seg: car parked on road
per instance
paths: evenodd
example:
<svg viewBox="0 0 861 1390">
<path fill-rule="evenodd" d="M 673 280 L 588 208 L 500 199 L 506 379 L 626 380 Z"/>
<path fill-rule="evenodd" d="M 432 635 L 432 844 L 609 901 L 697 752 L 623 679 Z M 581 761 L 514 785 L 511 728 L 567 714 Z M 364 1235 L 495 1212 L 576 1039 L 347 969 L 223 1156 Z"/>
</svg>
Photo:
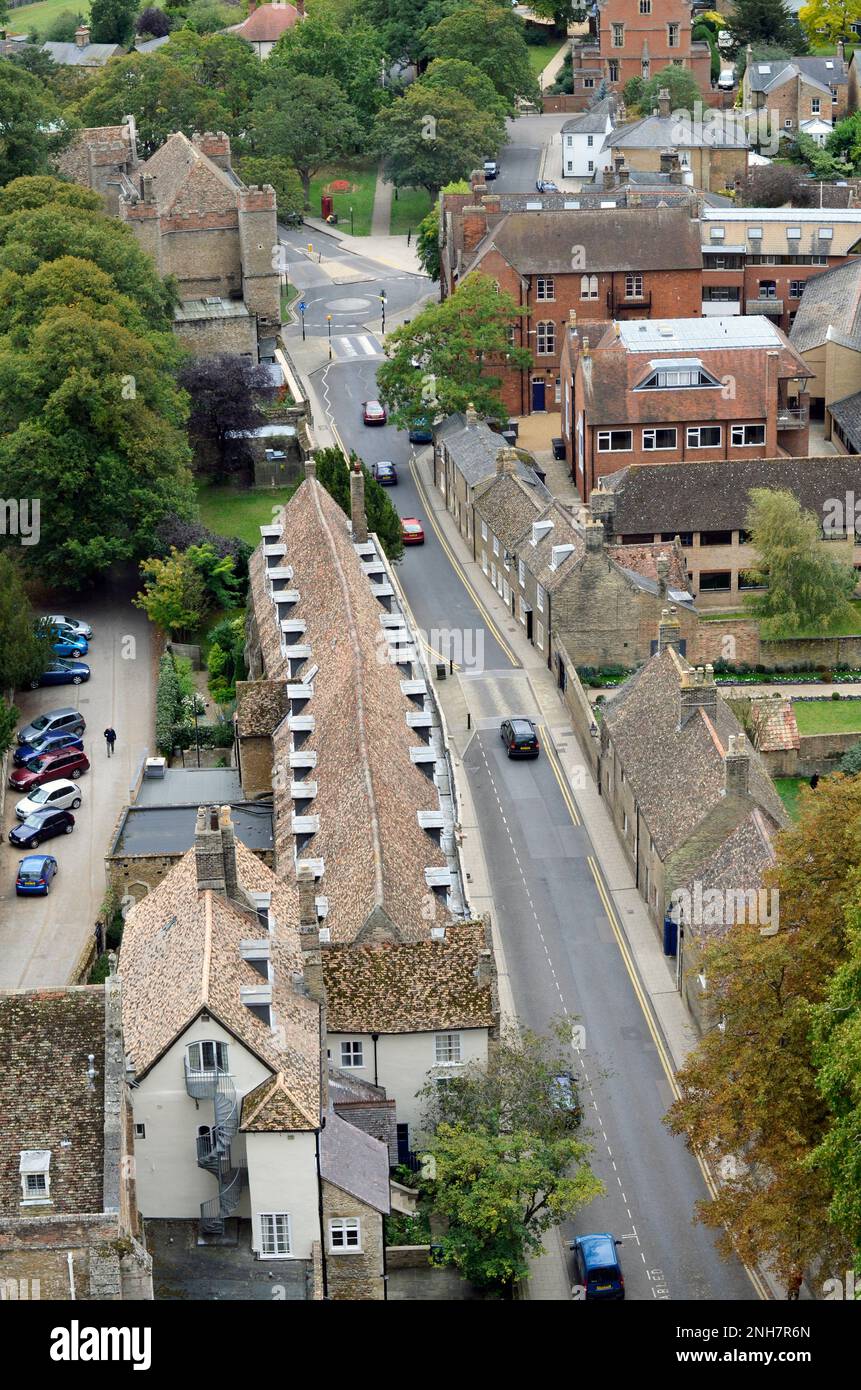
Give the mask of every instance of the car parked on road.
<svg viewBox="0 0 861 1390">
<path fill-rule="evenodd" d="M 16 896 L 47 895 L 58 868 L 57 860 L 52 855 L 30 855 L 19 861 L 16 883 Z"/>
<path fill-rule="evenodd" d="M 71 707 L 64 707 L 44 712 L 36 717 L 28 724 L 18 730 L 17 739 L 19 744 L 32 743 L 46 733 L 53 732 L 83 733 L 86 728 L 86 722 L 80 712 Z"/>
<path fill-rule="evenodd" d="M 86 638 L 77 635 L 70 629 L 51 628 L 49 636 L 50 648 L 55 656 L 76 658 L 88 654 L 88 642 Z"/>
<path fill-rule="evenodd" d="M 499 166 L 497 161 L 493 160 L 485 160 L 483 164 L 483 171 L 485 180 L 492 180 L 496 179 L 499 173 Z"/>
<path fill-rule="evenodd" d="M 53 627 L 61 629 L 69 629 L 79 636 L 83 637 L 89 641 L 93 635 L 93 630 L 90 624 L 78 619 L 62 615 L 48 615 L 45 621 Z"/>
<path fill-rule="evenodd" d="M 75 826 L 75 818 L 71 811 L 46 807 L 35 811 L 21 823 L 13 828 L 9 833 L 9 842 L 16 847 L 27 849 L 37 848 L 43 841 L 61 834 L 71 834 Z"/>
<path fill-rule="evenodd" d="M 540 743 L 535 723 L 530 719 L 519 717 L 512 717 L 503 720 L 500 729 L 500 735 L 506 747 L 509 758 L 537 758 L 540 753 Z"/>
<path fill-rule="evenodd" d="M 380 461 L 372 464 L 371 468 L 372 476 L 383 486 L 395 486 L 398 482 L 398 478 L 396 465 L 392 462 L 388 461 Z"/>
<path fill-rule="evenodd" d="M 35 788 L 31 794 L 17 803 L 15 807 L 15 814 L 18 820 L 23 821 L 35 812 L 46 807 L 56 809 L 77 809 L 81 804 L 81 790 L 74 780 L 59 779 L 52 782 L 45 783 Z"/>
<path fill-rule="evenodd" d="M 569 1244 L 574 1256 L 574 1273 L 575 1283 L 585 1290 L 585 1301 L 625 1299 L 624 1279 L 616 1251 L 619 1242 L 609 1232 L 579 1236 Z"/>
<path fill-rule="evenodd" d="M 89 771 L 90 763 L 82 749 L 67 749 L 52 753 L 48 753 L 32 758 L 22 767 L 14 769 L 9 778 L 9 785 L 15 790 L 29 794 L 31 788 L 62 778 L 77 779 L 84 772 Z"/>
<path fill-rule="evenodd" d="M 385 425 L 387 422 L 387 412 L 385 408 L 379 401 L 374 400 L 364 401 L 362 407 L 364 424 L 370 426 Z"/>
<path fill-rule="evenodd" d="M 408 438 L 410 443 L 429 443 L 433 442 L 433 431 L 429 422 L 423 418 L 419 418 L 408 431 Z"/>
<path fill-rule="evenodd" d="M 560 191 L 554 180 L 538 179 L 536 182 L 536 188 L 539 193 L 555 193 Z"/>
<path fill-rule="evenodd" d="M 575 1082 L 571 1073 L 566 1071 L 558 1074 L 552 1078 L 550 1085 L 550 1099 L 553 1109 L 569 1124 L 573 1127 L 580 1123 L 582 1116 L 582 1107 L 578 1100 Z"/>
<path fill-rule="evenodd" d="M 44 672 L 36 679 L 30 682 L 30 688 L 34 689 L 45 686 L 72 683 L 78 685 L 90 679 L 90 667 L 85 663 L 73 660 L 57 658 L 49 663 Z"/>
<path fill-rule="evenodd" d="M 19 745 L 14 752 L 13 761 L 15 766 L 22 766 L 33 757 L 44 753 L 58 751 L 63 748 L 70 747 L 83 748 L 83 740 L 81 735 L 63 731 L 45 733 L 31 743 Z"/>
<path fill-rule="evenodd" d="M 425 534 L 421 522 L 416 518 L 402 518 L 401 523 L 401 532 L 403 545 L 420 544 L 424 544 L 425 538 Z"/>
</svg>

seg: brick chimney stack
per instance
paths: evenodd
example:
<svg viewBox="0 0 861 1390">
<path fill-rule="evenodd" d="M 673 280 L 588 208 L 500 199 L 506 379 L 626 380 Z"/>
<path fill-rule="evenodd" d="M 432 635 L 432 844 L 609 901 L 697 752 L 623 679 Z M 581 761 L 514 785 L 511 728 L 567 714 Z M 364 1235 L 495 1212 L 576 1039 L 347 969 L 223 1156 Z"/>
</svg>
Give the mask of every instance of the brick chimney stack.
<svg viewBox="0 0 861 1390">
<path fill-rule="evenodd" d="M 600 520 L 588 519 L 585 526 L 585 539 L 587 552 L 594 553 L 599 553 L 603 551 L 605 540 L 604 526 Z"/>
<path fill-rule="evenodd" d="M 239 884 L 236 857 L 236 844 L 235 831 L 231 815 L 231 809 L 229 805 L 222 805 L 219 811 L 219 827 L 221 838 L 221 850 L 226 893 L 228 897 L 235 899 L 242 891 Z"/>
<path fill-rule="evenodd" d="M 471 402 L 467 407 L 465 414 L 466 422 L 467 426 L 472 427 L 476 426 L 479 422 L 479 416 L 474 406 Z"/>
<path fill-rule="evenodd" d="M 715 718 L 717 707 L 717 688 L 714 681 L 713 666 L 708 665 L 704 668 L 688 669 L 683 672 L 680 685 L 679 728 L 683 728 L 700 708 L 711 718 Z"/>
<path fill-rule="evenodd" d="M 204 891 L 208 889 L 223 894 L 226 890 L 222 844 L 217 807 L 198 807 L 195 830 L 195 853 L 198 891 Z"/>
<path fill-rule="evenodd" d="M 671 104 L 670 93 L 667 88 L 662 88 L 659 92 L 658 96 L 659 112 L 660 116 L 666 118 L 670 116 L 671 112 Z"/>
<path fill-rule="evenodd" d="M 364 483 L 364 473 L 361 462 L 357 460 L 353 467 L 350 478 L 351 517 L 352 523 L 352 538 L 355 543 L 365 543 L 368 539 L 368 527 L 365 506 Z"/>
<path fill-rule="evenodd" d="M 308 479 L 316 479 L 316 460 L 314 455 L 310 454 L 305 460 L 304 466 L 305 478 Z"/>
<path fill-rule="evenodd" d="M 484 205 L 473 204 L 463 208 L 462 217 L 462 228 L 463 250 L 465 254 L 474 250 L 486 234 L 487 228 L 487 213 Z M 477 188 L 474 193 L 480 193 Z"/>
<path fill-rule="evenodd" d="M 749 792 L 750 760 L 746 739 L 742 733 L 738 735 L 730 735 L 724 759 L 725 777 L 725 795 L 745 795 Z"/>
<path fill-rule="evenodd" d="M 608 543 L 613 540 L 614 532 L 615 495 L 610 491 L 605 491 L 599 488 L 594 488 L 590 494 L 589 501 L 589 509 L 593 520 L 600 521 L 604 527 L 605 539 Z"/>
<path fill-rule="evenodd" d="M 75 30 L 74 37 L 75 46 L 80 50 L 90 45 L 90 28 L 86 25 L 82 24 Z"/>
<path fill-rule="evenodd" d="M 658 629 L 657 648 L 659 653 L 672 646 L 678 651 L 680 642 L 680 626 L 675 605 L 662 611 Z"/>
<path fill-rule="evenodd" d="M 516 474 L 518 463 L 518 456 L 516 450 L 511 447 L 506 447 L 498 450 L 496 458 L 496 471 L 498 475 L 511 474 Z"/>
</svg>

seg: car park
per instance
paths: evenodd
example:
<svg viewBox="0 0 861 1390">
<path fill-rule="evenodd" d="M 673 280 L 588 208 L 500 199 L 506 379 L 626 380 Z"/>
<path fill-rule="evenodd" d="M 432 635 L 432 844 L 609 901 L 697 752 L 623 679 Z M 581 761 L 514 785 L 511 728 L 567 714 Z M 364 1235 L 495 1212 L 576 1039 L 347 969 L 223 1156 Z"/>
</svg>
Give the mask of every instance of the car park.
<svg viewBox="0 0 861 1390">
<path fill-rule="evenodd" d="M 19 821 L 25 820 L 35 812 L 46 807 L 55 809 L 76 810 L 81 804 L 82 796 L 80 788 L 75 781 L 67 779 L 57 779 L 56 781 L 48 782 L 36 787 L 30 794 L 15 805 L 15 815 Z"/>
<path fill-rule="evenodd" d="M 62 778 L 77 779 L 84 772 L 89 771 L 90 763 L 82 749 L 66 749 L 58 752 L 45 754 L 32 759 L 22 767 L 14 769 L 9 778 L 9 785 L 15 790 L 29 794 L 31 788 Z"/>
<path fill-rule="evenodd" d="M 574 1283 L 584 1291 L 585 1301 L 600 1300 L 619 1300 L 625 1298 L 624 1279 L 617 1254 L 618 1241 L 609 1233 L 598 1233 L 578 1237 L 569 1244 L 574 1256 Z"/>
<path fill-rule="evenodd" d="M 72 683 L 78 685 L 90 679 L 90 667 L 85 663 L 73 660 L 57 658 L 49 663 L 46 668 L 38 678 L 30 682 L 30 688 L 34 689 L 45 686 Z"/>
<path fill-rule="evenodd" d="M 81 620 L 62 615 L 50 615 L 44 620 L 53 627 L 60 629 L 69 629 L 77 635 L 88 640 L 92 640 L 93 630 L 91 625 Z"/>
<path fill-rule="evenodd" d="M 401 532 L 404 545 L 424 544 L 425 539 L 425 535 L 423 527 L 420 521 L 416 518 L 402 518 L 401 523 Z"/>
<path fill-rule="evenodd" d="M 388 461 L 380 461 L 373 464 L 371 468 L 372 476 L 383 486 L 392 486 L 397 484 L 398 478 L 396 465 L 392 462 Z"/>
<path fill-rule="evenodd" d="M 503 720 L 500 729 L 500 735 L 506 747 L 508 758 L 537 758 L 540 753 L 540 743 L 535 723 L 530 719 L 519 717 L 512 717 Z"/>
<path fill-rule="evenodd" d="M 374 400 L 364 401 L 362 407 L 364 424 L 370 426 L 381 426 L 387 424 L 387 413 L 385 407 L 378 401 Z"/>
<path fill-rule="evenodd" d="M 30 743 L 20 744 L 16 749 L 13 756 L 13 761 L 16 766 L 22 766 L 33 757 L 49 752 L 53 752 L 68 747 L 83 748 L 83 740 L 80 734 L 62 731 L 45 733 Z"/>
<path fill-rule="evenodd" d="M 50 891 L 51 884 L 58 870 L 57 860 L 52 855 L 30 855 L 19 861 L 16 879 L 16 896 L 46 896 Z"/>
<path fill-rule="evenodd" d="M 32 743 L 46 733 L 53 732 L 83 733 L 86 728 L 86 721 L 80 712 L 71 707 L 64 707 L 44 712 L 37 716 L 28 724 L 17 731 L 17 740 L 19 744 Z"/>
<path fill-rule="evenodd" d="M 37 848 L 43 841 L 62 834 L 71 834 L 75 826 L 75 818 L 71 811 L 49 807 L 44 807 L 34 812 L 9 832 L 9 843 L 16 847 L 27 849 Z"/>
</svg>

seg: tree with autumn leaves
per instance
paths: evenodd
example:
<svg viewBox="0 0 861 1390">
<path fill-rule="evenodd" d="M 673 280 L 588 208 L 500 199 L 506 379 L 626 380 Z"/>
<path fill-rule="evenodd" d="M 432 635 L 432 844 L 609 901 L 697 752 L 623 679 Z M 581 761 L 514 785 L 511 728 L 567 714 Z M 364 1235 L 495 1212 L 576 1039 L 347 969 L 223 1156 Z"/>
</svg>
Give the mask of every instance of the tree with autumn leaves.
<svg viewBox="0 0 861 1390">
<path fill-rule="evenodd" d="M 777 837 L 777 861 L 765 884 L 779 891 L 779 931 L 764 937 L 757 926 L 737 926 L 706 952 L 704 965 L 714 1017 L 722 1023 L 709 1032 L 679 1074 L 680 1095 L 667 1116 L 668 1126 L 709 1162 L 720 1177 L 716 1200 L 699 1203 L 697 1218 L 718 1233 L 718 1245 L 724 1254 L 767 1265 L 794 1298 L 811 1268 L 838 1276 L 861 1251 L 861 1203 L 859 1199 L 861 1084 L 861 778 L 837 774 L 802 792 L 799 821 Z"/>
</svg>

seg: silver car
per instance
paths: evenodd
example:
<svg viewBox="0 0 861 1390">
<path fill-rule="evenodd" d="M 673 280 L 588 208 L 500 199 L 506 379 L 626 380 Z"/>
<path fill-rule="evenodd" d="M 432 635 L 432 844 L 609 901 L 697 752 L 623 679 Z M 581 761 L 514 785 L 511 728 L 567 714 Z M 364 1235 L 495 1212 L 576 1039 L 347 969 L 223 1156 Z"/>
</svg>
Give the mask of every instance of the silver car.
<svg viewBox="0 0 861 1390">
<path fill-rule="evenodd" d="M 57 779 L 43 784 L 33 789 L 32 793 L 16 804 L 15 813 L 18 820 L 22 822 L 35 812 L 46 809 L 77 809 L 81 803 L 81 790 L 75 782 L 67 779 Z"/>
<path fill-rule="evenodd" d="M 81 620 L 61 615 L 49 615 L 46 620 L 54 627 L 61 629 L 70 629 L 76 636 L 85 638 L 89 641 L 93 634 L 92 626 Z"/>
</svg>

